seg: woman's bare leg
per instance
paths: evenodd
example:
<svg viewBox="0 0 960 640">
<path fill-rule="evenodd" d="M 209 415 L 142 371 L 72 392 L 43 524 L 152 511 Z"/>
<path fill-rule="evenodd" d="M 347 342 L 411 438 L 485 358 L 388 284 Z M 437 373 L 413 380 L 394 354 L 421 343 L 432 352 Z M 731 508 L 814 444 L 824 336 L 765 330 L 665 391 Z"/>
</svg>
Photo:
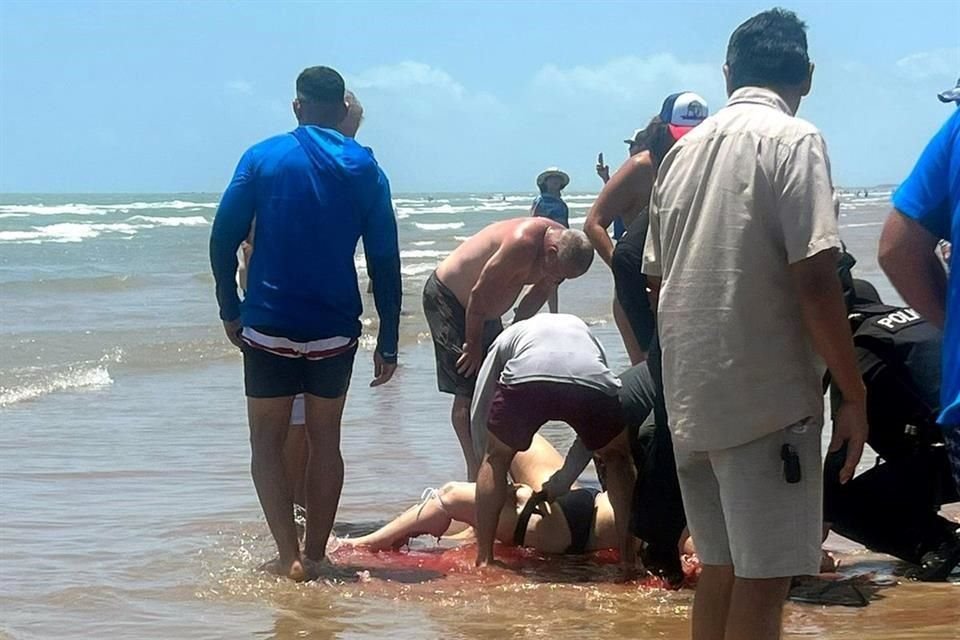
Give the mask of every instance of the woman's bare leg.
<svg viewBox="0 0 960 640">
<path fill-rule="evenodd" d="M 427 534 L 439 537 L 443 536 L 454 522 L 474 527 L 476 519 L 475 483 L 451 482 L 443 486 L 437 493 L 424 502 L 412 507 L 376 531 L 364 536 L 342 540 L 343 544 L 367 547 L 374 550 L 381 550 L 394 548 L 404 545 L 410 538 Z M 510 541 L 517 516 L 517 500 L 515 495 L 509 496 L 500 516 L 497 531 L 497 539 Z"/>
</svg>

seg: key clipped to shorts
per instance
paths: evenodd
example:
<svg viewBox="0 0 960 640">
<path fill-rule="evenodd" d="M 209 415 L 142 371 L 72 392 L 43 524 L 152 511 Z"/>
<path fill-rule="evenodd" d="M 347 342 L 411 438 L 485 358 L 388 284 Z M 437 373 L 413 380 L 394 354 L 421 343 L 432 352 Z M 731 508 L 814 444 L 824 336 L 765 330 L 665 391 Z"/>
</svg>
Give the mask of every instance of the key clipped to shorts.
<svg viewBox="0 0 960 640">
<path fill-rule="evenodd" d="M 799 457 L 795 448 L 789 444 L 784 444 L 781 449 L 781 458 L 783 462 L 784 477 L 787 483 L 794 484 L 800 482 L 802 477 Z"/>
</svg>

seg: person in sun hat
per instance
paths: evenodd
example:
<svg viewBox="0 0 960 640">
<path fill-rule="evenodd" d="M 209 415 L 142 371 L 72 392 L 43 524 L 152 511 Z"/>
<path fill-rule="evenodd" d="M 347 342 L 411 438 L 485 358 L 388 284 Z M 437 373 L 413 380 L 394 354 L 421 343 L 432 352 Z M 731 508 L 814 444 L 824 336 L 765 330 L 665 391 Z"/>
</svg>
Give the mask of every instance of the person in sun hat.
<svg viewBox="0 0 960 640">
<path fill-rule="evenodd" d="M 544 217 L 555 221 L 569 228 L 569 214 L 567 205 L 562 199 L 561 191 L 568 185 L 570 180 L 568 175 L 557 167 L 550 167 L 539 174 L 536 181 L 540 194 L 535 199 L 530 210 L 533 216 Z"/>
<path fill-rule="evenodd" d="M 562 199 L 561 192 L 570 182 L 568 174 L 556 167 L 551 167 L 546 169 L 537 176 L 536 183 L 540 193 L 534 200 L 531 207 L 531 215 L 535 217 L 545 217 L 569 228 L 569 212 L 567 204 Z M 548 299 L 548 305 L 551 313 L 558 313 L 558 298 L 555 290 Z"/>
</svg>

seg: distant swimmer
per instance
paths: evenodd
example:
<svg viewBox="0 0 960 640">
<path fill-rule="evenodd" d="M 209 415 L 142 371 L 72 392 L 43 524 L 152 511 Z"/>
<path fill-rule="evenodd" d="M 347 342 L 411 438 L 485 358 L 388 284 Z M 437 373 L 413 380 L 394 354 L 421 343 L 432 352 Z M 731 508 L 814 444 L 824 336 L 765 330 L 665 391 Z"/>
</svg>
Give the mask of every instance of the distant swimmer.
<svg viewBox="0 0 960 640">
<path fill-rule="evenodd" d="M 537 178 L 536 183 L 540 193 L 535 199 L 531 207 L 531 215 L 538 217 L 544 217 L 559 223 L 565 227 L 569 227 L 569 210 L 567 204 L 563 201 L 561 192 L 569 183 L 569 175 L 555 167 L 551 167 L 540 173 Z M 557 293 L 553 292 L 548 299 L 548 307 L 551 313 L 558 312 L 558 300 Z"/>
<path fill-rule="evenodd" d="M 400 261 L 397 231 L 388 182 L 369 151 L 336 129 L 348 113 L 342 76 L 328 67 L 310 67 L 298 76 L 293 107 L 300 127 L 255 145 L 244 154 L 219 206 L 211 232 L 210 253 L 220 314 L 228 339 L 242 350 L 252 453 L 251 472 L 260 502 L 280 555 L 267 569 L 296 580 L 303 580 L 325 560 L 326 545 L 338 505 L 343 481 L 343 463 L 340 451 L 340 424 L 361 330 L 361 302 L 353 256 L 361 236 L 380 320 L 379 336 L 374 353 L 374 386 L 387 382 L 396 370 L 401 291 Z M 289 427 L 294 396 L 305 393 L 305 418 L 309 457 L 305 481 L 306 534 L 302 554 L 293 517 L 293 492 L 284 470 L 282 451 Z M 247 296 L 240 302 L 235 281 L 238 249 L 254 225 L 255 247 L 249 263 Z"/>
<path fill-rule="evenodd" d="M 588 270 L 593 259 L 593 252 L 588 240 L 582 232 L 563 228 L 559 223 L 543 218 L 527 218 L 507 220 L 491 224 L 467 240 L 451 253 L 428 278 L 423 291 L 423 307 L 435 347 L 439 391 L 455 395 L 451 419 L 465 457 L 469 479 L 475 479 L 478 463 L 472 449 L 469 412 L 476 374 L 487 349 L 502 329 L 501 316 L 513 307 L 525 285 L 533 285 L 515 309 L 515 319 L 523 319 L 534 316 L 561 281 L 578 277 Z"/>
<path fill-rule="evenodd" d="M 541 314 L 513 325 L 499 336 L 489 350 L 478 378 L 479 391 L 472 405 L 472 420 L 478 427 L 477 436 L 486 436 L 485 454 L 477 476 L 477 566 L 484 566 L 494 561 L 493 547 L 497 531 L 497 520 L 508 495 L 507 477 L 512 461 L 518 453 L 529 448 L 537 431 L 550 419 L 565 422 L 574 430 L 587 449 L 595 452 L 603 464 L 613 512 L 621 561 L 627 574 L 631 572 L 635 563 L 634 539 L 629 529 L 632 493 L 636 479 L 619 396 L 621 382 L 608 368 L 603 348 L 580 318 L 565 314 Z"/>
</svg>

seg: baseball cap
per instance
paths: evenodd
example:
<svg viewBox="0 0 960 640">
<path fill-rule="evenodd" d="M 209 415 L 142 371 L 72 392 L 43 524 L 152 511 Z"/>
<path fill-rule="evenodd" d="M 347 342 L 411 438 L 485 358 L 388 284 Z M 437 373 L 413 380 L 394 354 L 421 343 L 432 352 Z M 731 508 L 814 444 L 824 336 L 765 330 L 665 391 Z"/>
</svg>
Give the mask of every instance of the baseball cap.
<svg viewBox="0 0 960 640">
<path fill-rule="evenodd" d="M 667 124 L 673 138 L 678 140 L 708 117 L 709 113 L 707 102 L 698 94 L 691 92 L 683 92 L 670 95 L 664 100 L 660 115 L 660 119 Z"/>
<path fill-rule="evenodd" d="M 944 103 L 955 102 L 960 106 L 960 78 L 958 78 L 956 86 L 938 94 L 939 100 Z"/>
</svg>

